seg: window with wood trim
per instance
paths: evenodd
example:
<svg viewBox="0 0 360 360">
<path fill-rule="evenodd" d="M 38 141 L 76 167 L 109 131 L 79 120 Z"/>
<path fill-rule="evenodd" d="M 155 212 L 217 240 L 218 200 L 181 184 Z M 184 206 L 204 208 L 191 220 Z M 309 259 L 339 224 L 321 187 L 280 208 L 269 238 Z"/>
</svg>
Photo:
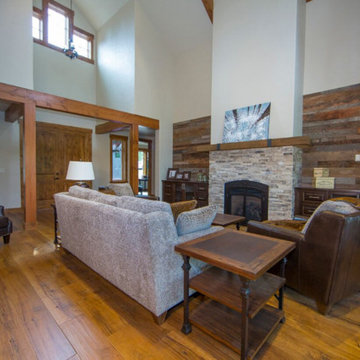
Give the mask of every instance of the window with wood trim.
<svg viewBox="0 0 360 360">
<path fill-rule="evenodd" d="M 42 13 L 40 9 L 34 7 L 33 9 L 32 24 L 32 35 L 34 39 L 39 40 L 43 40 L 43 18 Z"/>
<path fill-rule="evenodd" d="M 127 182 L 127 145 L 128 141 L 127 137 L 115 135 L 110 135 L 110 151 L 111 173 L 110 182 Z"/>
<path fill-rule="evenodd" d="M 93 45 L 94 35 L 91 34 L 79 28 L 74 26 L 73 29 L 73 40 L 75 47 L 75 48 L 78 53 L 79 57 L 82 57 L 88 59 L 93 59 Z"/>
<path fill-rule="evenodd" d="M 40 44 L 61 52 L 69 46 L 69 40 L 72 40 L 78 53 L 78 58 L 87 62 L 94 63 L 94 35 L 74 26 L 74 11 L 53 0 L 43 0 L 43 11 L 35 7 L 33 9 L 33 25 L 32 29 L 34 41 Z"/>
</svg>

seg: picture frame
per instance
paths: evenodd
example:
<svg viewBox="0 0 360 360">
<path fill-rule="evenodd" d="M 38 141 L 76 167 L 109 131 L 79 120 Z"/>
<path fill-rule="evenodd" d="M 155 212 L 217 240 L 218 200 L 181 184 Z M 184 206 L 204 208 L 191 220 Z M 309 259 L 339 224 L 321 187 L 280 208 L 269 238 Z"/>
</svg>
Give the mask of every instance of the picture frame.
<svg viewBox="0 0 360 360">
<path fill-rule="evenodd" d="M 168 168 L 167 175 L 167 180 L 175 180 L 176 178 L 176 176 L 178 172 L 178 168 Z"/>
<path fill-rule="evenodd" d="M 176 180 L 183 180 L 183 173 L 181 172 L 177 172 L 176 175 Z"/>
<path fill-rule="evenodd" d="M 190 181 L 191 179 L 191 172 L 189 171 L 184 171 L 183 174 L 183 180 L 186 181 Z"/>
</svg>

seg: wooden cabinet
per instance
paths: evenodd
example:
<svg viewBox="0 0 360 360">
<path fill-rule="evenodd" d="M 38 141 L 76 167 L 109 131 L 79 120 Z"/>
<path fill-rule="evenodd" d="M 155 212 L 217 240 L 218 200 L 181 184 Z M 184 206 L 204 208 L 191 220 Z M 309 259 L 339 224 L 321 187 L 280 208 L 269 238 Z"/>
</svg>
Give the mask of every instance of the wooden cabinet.
<svg viewBox="0 0 360 360">
<path fill-rule="evenodd" d="M 198 202 L 198 207 L 200 207 L 208 205 L 208 182 L 195 182 L 191 181 L 171 180 L 163 180 L 163 201 L 171 203 L 181 201 L 196 199 Z"/>
<path fill-rule="evenodd" d="M 311 216 L 314 211 L 322 202 L 332 198 L 345 197 L 349 197 L 360 198 L 360 189 L 344 189 L 340 188 L 330 189 L 318 189 L 310 187 L 299 187 L 295 189 L 295 215 L 299 215 L 308 217 Z"/>
</svg>

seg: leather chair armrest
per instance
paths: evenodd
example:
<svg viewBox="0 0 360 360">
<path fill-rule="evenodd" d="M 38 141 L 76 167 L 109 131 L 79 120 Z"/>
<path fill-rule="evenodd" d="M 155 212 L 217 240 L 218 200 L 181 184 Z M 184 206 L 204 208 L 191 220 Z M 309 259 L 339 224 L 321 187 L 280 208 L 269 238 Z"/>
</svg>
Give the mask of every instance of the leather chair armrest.
<svg viewBox="0 0 360 360">
<path fill-rule="evenodd" d="M 300 241 L 304 240 L 304 235 L 298 231 L 280 227 L 255 221 L 249 221 L 247 225 L 247 231 L 253 233 L 273 237 L 298 243 Z"/>
</svg>

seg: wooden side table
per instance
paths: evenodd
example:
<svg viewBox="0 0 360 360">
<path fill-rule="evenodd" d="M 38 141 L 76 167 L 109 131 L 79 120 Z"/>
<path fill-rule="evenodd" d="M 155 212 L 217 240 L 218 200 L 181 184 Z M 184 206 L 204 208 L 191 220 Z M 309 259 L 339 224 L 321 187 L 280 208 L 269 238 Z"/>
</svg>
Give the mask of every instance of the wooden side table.
<svg viewBox="0 0 360 360">
<path fill-rule="evenodd" d="M 228 226 L 232 224 L 236 224 L 236 227 L 238 231 L 240 228 L 241 223 L 243 223 L 246 219 L 245 217 L 236 215 L 225 214 L 217 213 L 212 223 L 212 225 L 220 226 L 224 226 L 224 227 Z"/>
<path fill-rule="evenodd" d="M 295 244 L 291 242 L 249 233 L 241 232 L 229 229 L 225 229 L 178 245 L 174 249 L 183 256 L 184 284 L 184 318 L 182 330 L 186 335 L 192 331 L 192 324 L 199 328 L 239 353 L 242 360 L 253 358 L 280 322 L 284 321 L 283 304 L 283 292 L 286 255 L 295 248 Z M 213 265 L 213 267 L 189 280 L 190 256 Z M 190 317 L 189 310 L 189 287 L 205 295 L 209 298 L 196 308 Z M 265 272 L 282 259 L 281 277 Z M 278 300 L 278 308 L 266 305 L 267 301 L 274 295 Z"/>
</svg>

